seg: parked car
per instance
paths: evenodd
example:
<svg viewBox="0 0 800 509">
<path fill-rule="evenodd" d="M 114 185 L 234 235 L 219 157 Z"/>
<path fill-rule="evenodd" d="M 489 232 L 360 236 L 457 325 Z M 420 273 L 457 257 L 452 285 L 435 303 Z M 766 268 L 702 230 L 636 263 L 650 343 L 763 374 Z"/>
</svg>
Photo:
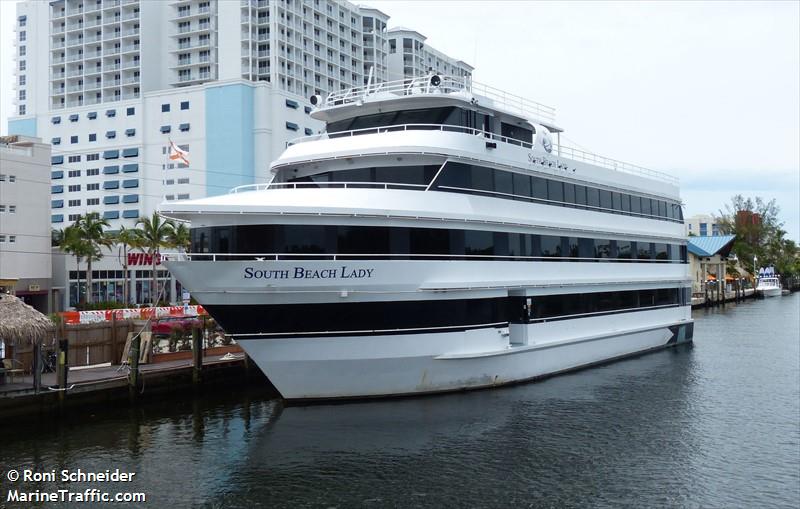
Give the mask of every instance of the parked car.
<svg viewBox="0 0 800 509">
<path fill-rule="evenodd" d="M 174 328 L 178 326 L 187 331 L 194 327 L 203 327 L 203 322 L 201 318 L 189 316 L 168 316 L 155 319 L 152 321 L 151 326 L 152 333 L 156 336 L 169 336 Z"/>
</svg>

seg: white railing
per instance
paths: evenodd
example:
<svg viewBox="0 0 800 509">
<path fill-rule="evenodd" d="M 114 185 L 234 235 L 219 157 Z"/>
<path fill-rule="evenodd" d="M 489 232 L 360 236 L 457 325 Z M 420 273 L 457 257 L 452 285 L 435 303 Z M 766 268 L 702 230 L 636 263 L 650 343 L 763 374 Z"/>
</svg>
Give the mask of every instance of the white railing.
<svg viewBox="0 0 800 509">
<path fill-rule="evenodd" d="M 440 76 L 440 82 L 437 86 L 432 85 L 430 76 L 411 79 L 390 81 L 366 86 L 355 87 L 350 89 L 332 93 L 326 97 L 325 106 L 332 106 L 355 103 L 377 93 L 391 93 L 400 96 L 416 95 L 465 93 L 474 96 L 480 105 L 482 98 L 491 100 L 494 107 L 498 107 L 519 115 L 550 122 L 554 122 L 555 116 L 555 109 L 551 107 L 511 94 L 487 85 L 475 82 L 468 78 L 462 78 L 446 76 Z"/>
<path fill-rule="evenodd" d="M 355 188 L 366 189 L 400 189 L 425 190 L 427 185 L 418 184 L 396 183 L 370 182 L 326 182 L 292 182 L 251 184 L 238 186 L 230 190 L 231 194 L 243 192 L 282 189 L 315 188 L 327 187 L 328 188 L 344 188 L 351 189 Z"/>
<path fill-rule="evenodd" d="M 492 254 L 485 255 L 463 254 L 409 253 L 370 253 L 366 254 L 352 253 L 193 253 L 189 252 L 170 254 L 169 260 L 174 261 L 275 261 L 285 260 L 289 261 L 306 260 L 312 261 L 321 260 L 335 261 L 339 260 L 412 259 L 443 260 L 472 260 L 507 261 L 517 260 L 524 261 L 545 261 L 549 262 L 560 261 L 594 262 L 603 263 L 613 262 L 630 263 L 666 263 L 675 264 L 682 263 L 680 259 L 624 258 L 612 258 L 551 256 L 506 255 Z"/>
<path fill-rule="evenodd" d="M 403 124 L 399 125 L 384 126 L 329 133 L 324 133 L 300 137 L 290 140 L 288 146 L 296 144 L 324 139 L 331 139 L 361 135 L 420 130 L 463 133 L 475 136 L 481 136 L 486 139 L 520 147 L 529 150 L 533 149 L 532 143 L 477 129 L 453 125 L 429 124 Z M 543 164 L 555 163 L 559 168 L 561 164 L 557 159 L 564 158 L 588 163 L 608 169 L 644 176 L 677 185 L 680 181 L 676 177 L 660 172 L 639 166 L 612 159 L 571 147 L 555 146 L 553 154 L 541 154 L 537 159 Z M 556 160 L 550 161 L 550 156 Z"/>
</svg>

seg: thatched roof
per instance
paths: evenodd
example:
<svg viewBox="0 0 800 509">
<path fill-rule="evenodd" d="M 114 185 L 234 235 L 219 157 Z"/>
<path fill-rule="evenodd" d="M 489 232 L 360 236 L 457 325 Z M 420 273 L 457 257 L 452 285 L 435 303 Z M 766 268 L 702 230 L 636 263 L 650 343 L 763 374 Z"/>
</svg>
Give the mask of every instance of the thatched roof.
<svg viewBox="0 0 800 509">
<path fill-rule="evenodd" d="M 46 316 L 14 296 L 7 294 L 0 294 L 0 338 L 9 344 L 14 344 L 26 342 L 31 343 L 48 339 L 52 337 L 55 327 L 51 320 Z"/>
</svg>

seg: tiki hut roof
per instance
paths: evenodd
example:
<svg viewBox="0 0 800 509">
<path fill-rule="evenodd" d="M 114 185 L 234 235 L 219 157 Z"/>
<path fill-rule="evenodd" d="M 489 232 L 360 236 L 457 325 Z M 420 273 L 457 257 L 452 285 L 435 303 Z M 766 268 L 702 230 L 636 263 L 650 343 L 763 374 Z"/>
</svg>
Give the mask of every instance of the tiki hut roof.
<svg viewBox="0 0 800 509">
<path fill-rule="evenodd" d="M 55 327 L 49 318 L 13 295 L 5 294 L 0 294 L 0 339 L 10 344 L 15 344 L 25 342 L 33 343 L 51 338 Z"/>
</svg>

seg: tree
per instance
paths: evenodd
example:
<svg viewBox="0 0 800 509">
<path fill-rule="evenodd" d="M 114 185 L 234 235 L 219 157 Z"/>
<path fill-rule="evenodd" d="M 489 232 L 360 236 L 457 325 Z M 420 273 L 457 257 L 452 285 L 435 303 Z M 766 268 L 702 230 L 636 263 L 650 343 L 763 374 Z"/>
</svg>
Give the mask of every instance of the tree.
<svg viewBox="0 0 800 509">
<path fill-rule="evenodd" d="M 171 245 L 171 238 L 175 230 L 175 226 L 172 220 L 162 218 L 155 211 L 150 218 L 144 217 L 140 217 L 136 225 L 137 227 L 141 226 L 141 242 L 140 247 L 145 248 L 152 259 L 151 299 L 153 307 L 157 304 L 159 295 L 157 281 L 157 274 L 156 267 L 160 249 Z"/>
<path fill-rule="evenodd" d="M 189 250 L 191 241 L 189 229 L 184 222 L 179 223 L 175 224 L 173 233 L 169 237 L 170 247 L 176 248 L 182 253 Z"/>
<path fill-rule="evenodd" d="M 92 303 L 93 299 L 92 282 L 92 261 L 99 261 L 102 257 L 102 248 L 112 245 L 113 241 L 110 235 L 106 233 L 105 229 L 109 227 L 109 223 L 96 212 L 92 212 L 78 218 L 74 225 L 83 242 L 87 245 L 84 254 L 87 261 L 87 303 Z"/>
<path fill-rule="evenodd" d="M 800 274 L 800 260 L 796 244 L 792 241 L 784 238 L 787 233 L 782 228 L 783 224 L 779 219 L 780 209 L 775 200 L 765 201 L 760 197 L 753 199 L 735 195 L 720 214 L 719 222 L 721 233 L 736 235 L 732 250 L 740 261 L 747 267 L 756 256 L 760 266 L 773 265 L 777 272 L 786 276 Z"/>
<path fill-rule="evenodd" d="M 121 245 L 123 250 L 122 257 L 122 262 L 124 270 L 123 299 L 126 304 L 130 304 L 130 290 L 128 264 L 128 254 L 130 249 L 135 249 L 141 246 L 142 231 L 134 228 L 126 228 L 123 226 L 115 236 L 116 242 Z"/>
<path fill-rule="evenodd" d="M 78 271 L 77 286 L 77 303 L 81 302 L 80 267 L 81 260 L 89 254 L 89 247 L 82 237 L 79 230 L 76 225 L 70 225 L 60 231 L 59 240 L 59 247 L 62 252 L 75 256 Z"/>
</svg>

